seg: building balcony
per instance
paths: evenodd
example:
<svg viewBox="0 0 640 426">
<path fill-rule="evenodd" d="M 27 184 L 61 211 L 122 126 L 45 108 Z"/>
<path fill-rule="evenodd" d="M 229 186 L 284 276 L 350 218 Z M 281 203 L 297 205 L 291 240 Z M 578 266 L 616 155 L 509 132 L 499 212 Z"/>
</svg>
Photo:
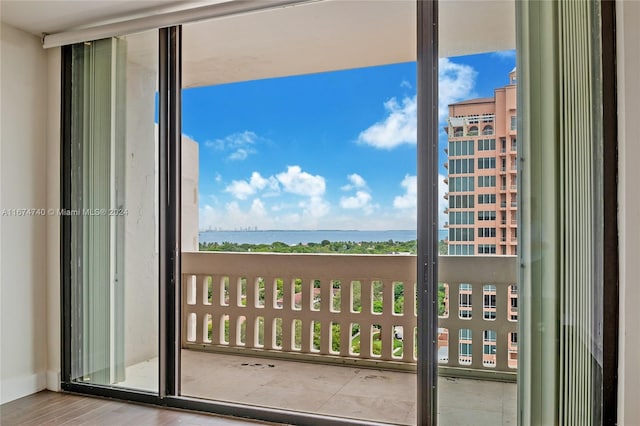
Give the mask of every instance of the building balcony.
<svg viewBox="0 0 640 426">
<path fill-rule="evenodd" d="M 413 424 L 416 401 L 416 257 L 408 255 L 350 255 L 194 252 L 182 254 L 182 394 L 188 396 L 400 424 Z M 441 256 L 439 262 L 439 280 L 446 283 L 447 294 L 439 321 L 440 417 L 443 423 L 487 419 L 487 425 L 496 413 L 512 422 L 516 421 L 516 376 L 517 358 L 510 343 L 511 334 L 517 332 L 517 323 L 509 320 L 509 289 L 516 281 L 516 258 L 504 256 Z M 498 303 L 491 320 L 484 320 L 483 286 L 479 284 L 459 290 L 460 283 L 490 283 Z M 126 386 L 139 387 L 145 371 L 156 371 L 154 360 L 127 368 Z M 496 330 L 496 340 L 488 352 L 482 337 L 484 330 Z M 456 305 L 464 292 L 466 303 L 464 307 Z M 471 394 L 474 400 L 472 409 L 467 402 Z M 359 299 L 358 307 L 354 305 L 355 294 Z"/>
</svg>

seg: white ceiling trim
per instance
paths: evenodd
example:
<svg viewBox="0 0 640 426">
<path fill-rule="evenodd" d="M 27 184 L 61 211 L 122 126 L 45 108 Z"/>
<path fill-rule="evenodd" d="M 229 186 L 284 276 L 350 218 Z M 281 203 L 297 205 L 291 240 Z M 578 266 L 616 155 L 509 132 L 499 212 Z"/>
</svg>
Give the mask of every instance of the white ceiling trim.
<svg viewBox="0 0 640 426">
<path fill-rule="evenodd" d="M 123 35 L 192 22 L 215 18 L 244 14 L 278 8 L 290 7 L 302 4 L 318 2 L 323 0 L 238 0 L 236 1 L 213 4 L 152 15 L 73 30 L 52 34 L 48 34 L 43 37 L 43 48 L 49 48 L 87 41 Z"/>
</svg>

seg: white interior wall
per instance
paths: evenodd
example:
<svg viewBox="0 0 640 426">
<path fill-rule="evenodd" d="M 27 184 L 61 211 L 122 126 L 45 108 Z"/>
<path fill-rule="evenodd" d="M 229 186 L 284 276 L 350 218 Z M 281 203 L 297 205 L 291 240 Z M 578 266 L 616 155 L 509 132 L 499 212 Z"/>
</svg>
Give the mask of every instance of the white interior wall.
<svg viewBox="0 0 640 426">
<path fill-rule="evenodd" d="M 640 55 L 638 49 L 638 41 L 640 37 L 640 2 L 618 0 L 616 4 L 617 28 L 619 147 L 619 223 L 620 281 L 619 390 L 619 408 L 618 412 L 620 425 L 640 425 L 640 404 L 638 404 L 638 392 L 640 388 L 640 332 L 637 327 L 640 322 L 640 283 L 638 279 L 640 275 L 640 194 L 638 187 L 640 180 L 640 144 L 637 139 L 640 132 L 640 83 L 638 79 L 640 72 Z"/>
<path fill-rule="evenodd" d="M 157 127 L 155 123 L 155 99 L 157 79 L 157 39 L 149 36 L 150 32 L 126 38 L 127 48 L 126 81 L 126 113 L 125 208 L 129 211 L 125 218 L 125 277 L 124 281 L 125 291 L 125 366 L 152 359 L 158 355 L 158 296 L 159 251 L 158 244 L 158 201 L 157 197 L 158 175 Z M 130 51 L 145 52 L 144 55 L 133 55 Z"/>
<path fill-rule="evenodd" d="M 1 235 L 0 286 L 0 328 L 1 332 L 0 361 L 0 402 L 3 403 L 43 389 L 46 385 L 48 328 L 47 305 L 47 216 L 2 216 L 0 220 Z M 47 54 L 42 48 L 39 38 L 2 23 L 0 35 L 1 91 L 1 157 L 1 185 L 0 203 L 2 209 L 47 208 L 47 111 L 48 103 Z"/>
</svg>

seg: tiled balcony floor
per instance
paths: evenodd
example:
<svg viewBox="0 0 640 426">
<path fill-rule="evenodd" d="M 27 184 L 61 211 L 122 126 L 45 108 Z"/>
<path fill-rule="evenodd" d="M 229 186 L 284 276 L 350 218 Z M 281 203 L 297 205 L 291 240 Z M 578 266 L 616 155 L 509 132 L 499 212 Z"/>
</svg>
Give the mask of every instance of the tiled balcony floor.
<svg viewBox="0 0 640 426">
<path fill-rule="evenodd" d="M 320 364 L 182 350 L 182 394 L 188 396 L 346 417 L 396 424 L 415 425 L 416 401 L 416 374 Z M 516 384 L 444 377 L 439 379 L 439 424 L 447 426 L 482 425 L 516 425 Z M 127 368 L 127 381 L 124 385 L 135 387 L 148 387 L 148 372 L 157 372 L 157 362 L 152 361 Z"/>
</svg>

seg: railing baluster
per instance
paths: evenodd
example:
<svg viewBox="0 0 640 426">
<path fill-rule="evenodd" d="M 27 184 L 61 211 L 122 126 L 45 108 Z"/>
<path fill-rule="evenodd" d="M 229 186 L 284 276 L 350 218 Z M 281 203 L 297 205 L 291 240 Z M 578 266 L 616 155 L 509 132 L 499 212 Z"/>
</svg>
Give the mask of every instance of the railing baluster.
<svg viewBox="0 0 640 426">
<path fill-rule="evenodd" d="M 315 316 L 316 320 L 320 320 L 320 353 L 324 355 L 330 354 L 331 342 L 331 322 L 330 317 L 331 317 L 332 289 L 332 280 L 320 280 L 321 287 L 320 288 L 320 311 Z"/>
<path fill-rule="evenodd" d="M 313 336 L 312 321 L 310 320 L 313 292 L 313 283 L 303 277 L 301 287 L 301 313 L 302 326 L 301 337 L 301 351 L 304 353 L 311 353 L 313 345 Z"/>
<path fill-rule="evenodd" d="M 275 332 L 273 310 L 273 282 L 264 277 L 264 305 L 260 310 L 264 319 L 264 348 L 269 350 L 274 348 Z"/>
<path fill-rule="evenodd" d="M 234 253 L 183 253 L 182 299 L 183 346 L 215 351 L 246 350 L 253 354 L 265 354 L 314 359 L 332 353 L 333 323 L 340 327 L 340 357 L 350 363 L 391 368 L 414 369 L 416 360 L 414 355 L 416 316 L 415 256 L 367 256 L 258 254 Z M 444 257 L 440 259 L 440 280 L 449 286 L 449 318 L 440 318 L 438 326 L 449 330 L 449 363 L 442 366 L 450 372 L 458 368 L 459 334 L 462 327 L 472 330 L 472 365 L 461 365 L 466 371 L 515 373 L 514 369 L 508 367 L 509 333 L 517 332 L 517 322 L 509 321 L 509 285 L 516 282 L 515 257 Z M 472 284 L 472 319 L 458 319 L 459 286 L 460 282 Z M 486 282 L 496 287 L 496 319 L 489 321 L 483 318 L 483 286 Z M 495 365 L 491 354 L 487 366 L 483 365 L 483 330 L 496 330 L 496 346 Z M 402 313 L 395 313 L 394 282 L 402 282 L 404 286 L 404 300 Z M 373 282 L 382 282 L 382 313 L 373 311 Z M 351 324 L 360 325 L 360 354 L 351 355 Z M 381 355 L 372 355 L 372 325 L 381 326 Z M 361 312 L 352 312 L 351 293 L 354 281 L 359 283 L 361 296 Z M 402 331 L 402 356 L 394 358 L 394 330 Z M 340 296 L 339 311 L 333 311 L 333 281 L 340 281 Z M 313 348 L 313 321 L 320 321 L 320 351 Z M 257 325 L 259 317 L 264 319 L 264 347 L 258 347 Z M 264 306 L 256 307 L 260 292 L 257 277 L 264 278 Z M 195 341 L 189 341 L 189 317 L 195 316 Z M 222 342 L 225 315 L 229 321 L 229 343 Z M 195 278 L 195 304 L 190 304 L 190 283 Z M 295 296 L 295 278 L 302 279 L 301 295 Z M 245 342 L 241 343 L 241 323 L 243 316 L 246 320 Z M 313 296 L 320 296 L 319 311 L 313 311 Z M 302 326 L 297 336 L 292 323 L 298 319 Z M 211 315 L 211 338 L 207 340 L 208 330 L 207 315 Z M 277 276 L 283 277 L 282 293 L 278 293 Z M 300 297 L 300 310 L 293 310 L 295 297 Z M 281 323 L 281 346 L 277 344 L 279 320 Z M 228 303 L 225 305 L 225 280 L 228 280 Z M 301 339 L 301 350 L 295 350 L 295 339 Z M 242 277 L 246 277 L 246 292 L 241 291 Z M 329 362 L 342 362 L 336 357 L 329 357 Z M 314 281 L 319 282 L 318 290 L 314 291 Z M 381 295 L 376 283 L 376 298 Z"/>
<path fill-rule="evenodd" d="M 339 321 L 340 327 L 340 355 L 343 357 L 347 357 L 351 356 L 351 320 L 349 319 L 351 316 L 351 293 L 352 283 L 350 279 L 345 279 L 345 277 L 341 277 L 340 280 L 341 284 L 340 291 L 340 314 L 336 315 L 336 319 Z"/>
</svg>

